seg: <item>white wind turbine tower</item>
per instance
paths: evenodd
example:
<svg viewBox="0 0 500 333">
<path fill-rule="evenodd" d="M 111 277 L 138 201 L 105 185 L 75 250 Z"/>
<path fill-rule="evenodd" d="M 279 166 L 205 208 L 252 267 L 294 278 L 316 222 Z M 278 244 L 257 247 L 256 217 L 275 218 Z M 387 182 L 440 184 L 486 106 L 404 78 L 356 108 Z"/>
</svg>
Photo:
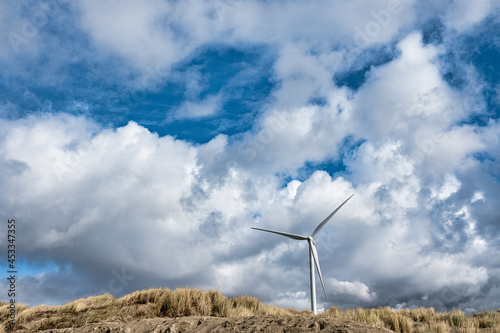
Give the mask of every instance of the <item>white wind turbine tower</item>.
<svg viewBox="0 0 500 333">
<path fill-rule="evenodd" d="M 328 216 L 320 223 L 309 237 L 290 233 L 258 228 L 250 228 L 253 229 L 277 234 L 297 240 L 307 240 L 309 245 L 309 253 L 310 275 L 311 304 L 311 308 L 314 314 L 317 314 L 316 301 L 316 288 L 315 281 L 314 264 L 315 264 L 319 274 L 320 279 L 327 302 L 328 300 L 327 295 L 321 271 L 317 250 L 316 250 L 314 238 L 319 232 L 339 209 L 355 194 L 353 194 L 348 198 L 340 205 Z"/>
</svg>

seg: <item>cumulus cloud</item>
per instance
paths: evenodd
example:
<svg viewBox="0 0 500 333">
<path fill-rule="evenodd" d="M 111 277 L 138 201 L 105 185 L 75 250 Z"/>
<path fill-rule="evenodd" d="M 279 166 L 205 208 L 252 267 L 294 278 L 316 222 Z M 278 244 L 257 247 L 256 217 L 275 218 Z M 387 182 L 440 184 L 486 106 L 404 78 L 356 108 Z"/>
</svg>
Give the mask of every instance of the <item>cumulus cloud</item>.
<svg viewBox="0 0 500 333">
<path fill-rule="evenodd" d="M 169 13 L 171 13 L 171 6 L 168 2 L 151 0 L 146 2 L 136 2 L 132 1 L 122 2 L 113 1 L 80 3 L 82 15 L 82 25 L 88 32 L 97 45 L 109 52 L 115 53 L 125 58 L 135 64 L 169 64 L 180 59 L 185 53 L 182 43 L 176 41 L 172 32 L 168 29 L 155 29 L 170 25 Z M 113 24 L 108 24 L 111 20 Z"/>
<path fill-rule="evenodd" d="M 484 0 L 473 3 L 465 1 L 458 1 L 453 4 L 450 11 L 447 12 L 445 16 L 445 23 L 451 28 L 461 31 L 469 29 L 489 15 L 493 12 L 498 11 L 500 3 L 494 0 Z"/>
<path fill-rule="evenodd" d="M 140 3 L 107 1 L 103 2 L 88 2 L 78 5 L 82 12 L 82 26 L 88 32 L 97 46 L 127 59 L 134 65 L 139 67 L 154 63 L 166 68 L 186 55 L 196 47 L 205 43 L 220 42 L 232 43 L 246 41 L 257 43 L 279 43 L 285 45 L 298 39 L 309 45 L 319 43 L 326 45 L 332 42 L 352 42 L 358 29 L 370 29 L 369 25 L 374 22 L 378 27 L 377 33 L 369 32 L 370 43 L 388 42 L 398 33 L 398 29 L 405 26 L 414 19 L 413 1 L 373 1 L 368 5 L 361 1 L 352 1 L 345 3 L 318 3 L 304 4 L 271 2 L 223 0 L 208 3 L 196 0 L 177 3 L 152 0 Z M 112 28 L 104 22 L 114 21 Z"/>
<path fill-rule="evenodd" d="M 333 278 L 329 280 L 329 285 L 333 290 L 333 295 L 342 294 L 346 294 L 363 300 L 364 301 L 371 301 L 376 298 L 376 294 L 370 291 L 368 286 L 361 282 L 357 281 L 352 282 L 346 281 L 339 281 Z"/>
</svg>

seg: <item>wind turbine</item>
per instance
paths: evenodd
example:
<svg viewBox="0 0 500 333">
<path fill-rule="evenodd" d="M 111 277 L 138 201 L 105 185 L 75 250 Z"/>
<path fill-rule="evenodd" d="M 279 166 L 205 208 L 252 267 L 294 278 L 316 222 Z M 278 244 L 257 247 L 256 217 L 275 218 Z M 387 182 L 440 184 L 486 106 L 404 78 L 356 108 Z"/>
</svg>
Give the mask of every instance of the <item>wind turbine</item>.
<svg viewBox="0 0 500 333">
<path fill-rule="evenodd" d="M 326 290 L 323 279 L 320 266 L 317 250 L 316 250 L 314 238 L 319 232 L 333 216 L 354 194 L 353 194 L 348 198 L 340 205 L 329 215 L 319 224 L 310 236 L 304 236 L 290 233 L 271 230 L 251 227 L 253 229 L 273 233 L 297 240 L 307 240 L 309 245 L 309 253 L 310 275 L 311 304 L 311 308 L 314 314 L 317 314 L 316 301 L 316 289 L 315 280 L 314 265 L 316 265 L 325 296 L 326 300 L 328 301 Z"/>
</svg>

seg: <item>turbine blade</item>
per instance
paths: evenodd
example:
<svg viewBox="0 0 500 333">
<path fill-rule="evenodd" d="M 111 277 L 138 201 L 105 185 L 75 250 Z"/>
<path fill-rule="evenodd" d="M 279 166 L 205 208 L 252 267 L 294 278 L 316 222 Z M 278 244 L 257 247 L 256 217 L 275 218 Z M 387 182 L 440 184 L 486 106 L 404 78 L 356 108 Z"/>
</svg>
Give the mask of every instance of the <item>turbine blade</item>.
<svg viewBox="0 0 500 333">
<path fill-rule="evenodd" d="M 326 300 L 328 301 L 328 299 L 324 282 L 319 262 L 318 254 L 315 245 L 311 242 L 309 242 L 312 252 L 315 264 L 319 274 L 320 280 L 322 285 Z"/>
<path fill-rule="evenodd" d="M 307 237 L 295 234 L 283 232 L 275 231 L 266 229 L 256 228 L 252 227 L 251 229 L 263 231 L 273 233 L 280 235 L 297 240 L 306 240 L 309 238 Z"/>
<path fill-rule="evenodd" d="M 326 218 L 318 225 L 314 231 L 311 236 L 313 237 L 317 236 L 316 235 L 324 226 L 339 209 L 355 194 L 353 194 L 348 198 L 340 205 Z"/>
</svg>

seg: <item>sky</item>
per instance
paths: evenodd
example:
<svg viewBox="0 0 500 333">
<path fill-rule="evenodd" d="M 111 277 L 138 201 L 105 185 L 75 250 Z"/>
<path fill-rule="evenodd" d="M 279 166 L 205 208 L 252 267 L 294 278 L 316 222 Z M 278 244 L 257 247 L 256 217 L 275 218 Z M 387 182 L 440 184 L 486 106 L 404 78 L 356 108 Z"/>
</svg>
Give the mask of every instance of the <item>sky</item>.
<svg viewBox="0 0 500 333">
<path fill-rule="evenodd" d="M 0 248 L 7 249 L 7 219 L 16 219 L 16 301 L 31 305 L 56 304 L 107 292 L 116 297 L 138 290 L 158 287 L 215 289 L 229 297 L 245 294 L 254 296 L 266 303 L 301 310 L 310 307 L 308 243 L 250 229 L 256 227 L 307 235 L 348 196 L 355 194 L 315 238 L 329 300 L 318 290 L 318 307 L 432 307 L 440 311 L 457 308 L 470 312 L 500 308 L 500 105 L 500 0 L 427 0 L 259 1 L 223 0 L 215 1 L 117 0 L 1 0 L 0 5 L 0 213 L 2 220 Z M 0 280 L 1 289 L 8 290 L 7 279 Z M 6 259 L 0 266 L 5 275 L 8 270 Z M 5 291 L 0 301 L 9 300 Z"/>
</svg>

